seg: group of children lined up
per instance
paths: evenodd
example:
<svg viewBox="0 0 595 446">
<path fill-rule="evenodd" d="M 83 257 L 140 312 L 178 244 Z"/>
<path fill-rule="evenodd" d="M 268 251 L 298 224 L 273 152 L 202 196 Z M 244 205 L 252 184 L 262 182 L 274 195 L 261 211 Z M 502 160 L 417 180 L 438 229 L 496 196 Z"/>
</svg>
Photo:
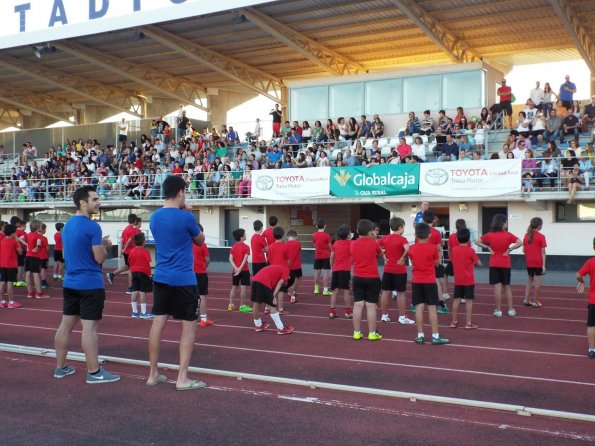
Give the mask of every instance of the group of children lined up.
<svg viewBox="0 0 595 446">
<path fill-rule="evenodd" d="M 41 299 L 50 297 L 42 290 L 48 287 L 47 276 L 49 257 L 49 247 L 48 240 L 45 234 L 48 226 L 38 220 L 29 221 L 30 232 L 26 232 L 26 222 L 13 215 L 8 223 L 0 221 L 0 308 L 20 309 L 23 305 L 15 300 L 14 287 L 27 287 L 27 298 L 34 298 Z M 54 255 L 54 272 L 53 277 L 55 281 L 62 281 L 64 272 L 64 259 L 62 251 L 61 231 L 65 224 L 57 222 L 56 227 Z"/>
</svg>

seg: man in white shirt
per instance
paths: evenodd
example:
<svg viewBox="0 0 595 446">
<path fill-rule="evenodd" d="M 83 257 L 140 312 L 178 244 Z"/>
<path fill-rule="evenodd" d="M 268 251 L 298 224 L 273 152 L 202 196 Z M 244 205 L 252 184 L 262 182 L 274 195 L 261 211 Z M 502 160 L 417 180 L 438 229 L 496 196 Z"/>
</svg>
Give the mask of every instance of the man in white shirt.
<svg viewBox="0 0 595 446">
<path fill-rule="evenodd" d="M 121 122 L 118 124 L 119 134 L 118 142 L 121 143 L 126 143 L 127 139 L 127 135 L 128 125 L 125 120 L 125 118 L 122 118 Z"/>
<path fill-rule="evenodd" d="M 544 98 L 544 90 L 540 88 L 540 82 L 536 80 L 536 87 L 530 91 L 530 98 L 537 109 L 541 110 L 543 106 Z"/>
<path fill-rule="evenodd" d="M 253 136 L 256 140 L 256 141 L 260 141 L 262 134 L 262 129 L 259 118 L 256 118 L 256 121 L 254 129 Z"/>
</svg>

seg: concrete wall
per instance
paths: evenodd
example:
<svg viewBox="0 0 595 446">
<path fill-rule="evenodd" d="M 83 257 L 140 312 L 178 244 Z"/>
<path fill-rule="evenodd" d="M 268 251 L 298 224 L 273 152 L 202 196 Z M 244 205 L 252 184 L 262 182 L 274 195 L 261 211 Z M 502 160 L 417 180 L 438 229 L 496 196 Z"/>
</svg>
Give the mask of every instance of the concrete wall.
<svg viewBox="0 0 595 446">
<path fill-rule="evenodd" d="M 227 114 L 229 110 L 242 104 L 258 96 L 256 93 L 246 93 L 234 92 L 223 90 L 218 90 L 216 95 L 209 95 L 208 100 L 209 108 L 208 119 L 213 127 L 219 129 L 221 125 L 228 123 Z M 248 120 L 254 120 L 256 113 L 254 115 L 246 119 Z"/>
</svg>

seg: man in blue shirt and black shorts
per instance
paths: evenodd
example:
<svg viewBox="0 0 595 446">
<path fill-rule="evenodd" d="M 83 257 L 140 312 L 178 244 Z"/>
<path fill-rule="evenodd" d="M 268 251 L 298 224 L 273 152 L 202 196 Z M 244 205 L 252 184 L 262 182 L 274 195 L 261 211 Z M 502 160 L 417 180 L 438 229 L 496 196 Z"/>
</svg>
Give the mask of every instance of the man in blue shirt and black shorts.
<svg viewBox="0 0 595 446">
<path fill-rule="evenodd" d="M 150 386 L 165 382 L 167 378 L 160 374 L 157 366 L 159 357 L 162 334 L 169 316 L 182 321 L 182 331 L 180 339 L 180 365 L 176 386 L 176 390 L 193 390 L 206 386 L 203 382 L 189 379 L 187 375 L 195 339 L 200 300 L 196 278 L 193 269 L 193 258 L 192 243 L 199 245 L 204 244 L 204 235 L 200 230 L 193 214 L 185 209 L 185 193 L 186 183 L 182 177 L 173 175 L 167 177 L 162 185 L 165 202 L 163 207 L 152 214 L 150 221 L 150 228 L 156 244 L 156 266 L 153 277 L 154 287 L 153 322 L 149 337 L 150 373 L 146 384 Z"/>
</svg>

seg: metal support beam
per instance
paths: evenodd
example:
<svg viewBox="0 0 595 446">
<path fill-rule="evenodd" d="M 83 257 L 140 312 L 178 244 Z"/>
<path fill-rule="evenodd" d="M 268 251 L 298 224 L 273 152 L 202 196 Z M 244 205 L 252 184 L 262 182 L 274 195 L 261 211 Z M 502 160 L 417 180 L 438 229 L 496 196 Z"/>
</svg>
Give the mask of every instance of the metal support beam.
<svg viewBox="0 0 595 446">
<path fill-rule="evenodd" d="M 550 0 L 553 9 L 572 39 L 576 47 L 593 75 L 595 72 L 595 46 L 589 35 L 582 24 L 578 14 L 576 14 L 566 0 Z"/>
<path fill-rule="evenodd" d="M 3 54 L 0 57 L 0 66 L 43 83 L 85 98 L 95 103 L 101 104 L 122 112 L 130 113 L 142 118 L 142 114 L 135 111 L 131 111 L 131 107 L 137 108 L 141 100 L 137 98 L 135 93 L 124 90 L 114 86 L 109 86 L 93 80 L 73 75 L 57 70 L 47 68 L 38 63 L 32 63 Z"/>
<path fill-rule="evenodd" d="M 54 43 L 55 47 L 80 59 L 131 80 L 150 89 L 157 91 L 167 97 L 198 108 L 204 111 L 208 111 L 203 101 L 206 97 L 206 87 L 180 76 L 175 76 L 166 72 L 131 63 L 105 52 L 101 52 L 91 48 L 72 41 L 61 41 Z M 198 103 L 193 100 L 197 99 Z"/>
<path fill-rule="evenodd" d="M 469 44 L 449 30 L 429 13 L 411 0 L 391 0 L 399 9 L 406 16 L 413 22 L 433 41 L 437 44 L 446 55 L 455 63 L 471 62 L 480 60 L 481 56 L 469 46 Z"/>
<path fill-rule="evenodd" d="M 49 96 L 20 89 L 16 92 L 10 89 L 0 87 L 0 102 L 7 104 L 17 109 L 25 109 L 49 117 L 58 121 L 65 121 L 69 122 L 69 118 L 73 112 L 72 107 L 63 101 L 59 101 Z"/>
<path fill-rule="evenodd" d="M 11 127 L 18 127 L 20 122 L 20 112 L 12 108 L 8 108 L 3 106 L 3 104 L 0 104 L 0 125 L 5 125 Z"/>
<path fill-rule="evenodd" d="M 253 8 L 248 7 L 239 10 L 247 19 L 272 36 L 298 53 L 301 54 L 331 74 L 341 76 L 347 74 L 355 74 L 368 71 L 362 65 L 328 48 L 320 43 L 309 37 L 266 15 Z"/>
<path fill-rule="evenodd" d="M 200 64 L 207 66 L 211 69 L 247 87 L 251 90 L 263 95 L 277 102 L 281 102 L 281 88 L 283 84 L 282 80 L 270 74 L 205 47 L 199 44 L 192 42 L 155 26 L 142 27 L 142 32 L 148 37 L 155 41 Z"/>
</svg>

